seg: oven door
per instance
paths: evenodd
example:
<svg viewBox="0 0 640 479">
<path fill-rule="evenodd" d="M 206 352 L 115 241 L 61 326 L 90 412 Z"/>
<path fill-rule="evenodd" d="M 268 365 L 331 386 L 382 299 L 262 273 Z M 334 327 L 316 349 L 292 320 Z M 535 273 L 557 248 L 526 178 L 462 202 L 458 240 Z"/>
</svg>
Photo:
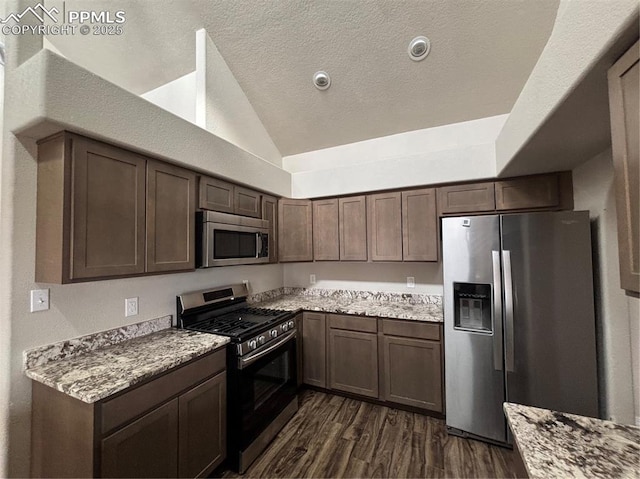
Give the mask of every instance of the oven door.
<svg viewBox="0 0 640 479">
<path fill-rule="evenodd" d="M 297 396 L 296 345 L 296 331 L 287 334 L 270 344 L 263 350 L 259 350 L 242 358 L 237 358 L 235 376 L 236 395 L 229 400 L 231 414 L 229 428 L 238 432 L 234 442 L 236 447 L 241 451 L 246 449 L 265 429 Z"/>
</svg>

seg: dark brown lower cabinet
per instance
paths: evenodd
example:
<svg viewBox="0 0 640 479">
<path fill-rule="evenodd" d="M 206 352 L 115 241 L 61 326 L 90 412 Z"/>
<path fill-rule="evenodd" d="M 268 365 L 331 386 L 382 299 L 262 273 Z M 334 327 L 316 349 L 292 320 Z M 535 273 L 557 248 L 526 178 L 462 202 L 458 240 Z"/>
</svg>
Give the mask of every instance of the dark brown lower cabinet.
<svg viewBox="0 0 640 479">
<path fill-rule="evenodd" d="M 324 389 L 348 393 L 381 401 L 444 414 L 443 384 L 442 325 L 438 323 L 378 318 L 350 315 L 311 313 L 305 312 L 302 338 L 304 383 Z"/>
<path fill-rule="evenodd" d="M 150 477 L 165 478 L 177 477 L 178 467 L 178 414 L 179 406 L 177 398 L 152 411 L 131 424 L 115 432 L 101 441 L 101 454 L 102 458 L 101 477 L 134 478 Z"/>
<path fill-rule="evenodd" d="M 330 389 L 347 392 L 374 398 L 378 398 L 378 356 L 377 337 L 375 333 L 342 330 L 338 329 L 329 329 L 329 349 L 328 356 L 329 367 Z"/>
<path fill-rule="evenodd" d="M 383 372 L 384 382 L 382 399 L 388 401 L 434 411 L 442 412 L 442 384 L 441 361 L 441 348 L 439 342 L 421 339 L 397 337 L 393 336 L 381 336 L 381 367 Z"/>
<path fill-rule="evenodd" d="M 303 315 L 302 347 L 303 359 L 303 383 L 322 388 L 327 388 L 326 375 L 326 315 L 322 313 L 309 313 L 305 312 Z"/>
<path fill-rule="evenodd" d="M 31 477 L 205 477 L 226 458 L 226 353 L 224 348 L 192 361 L 115 395 L 94 403 L 86 403 L 37 382 L 33 382 Z"/>
</svg>

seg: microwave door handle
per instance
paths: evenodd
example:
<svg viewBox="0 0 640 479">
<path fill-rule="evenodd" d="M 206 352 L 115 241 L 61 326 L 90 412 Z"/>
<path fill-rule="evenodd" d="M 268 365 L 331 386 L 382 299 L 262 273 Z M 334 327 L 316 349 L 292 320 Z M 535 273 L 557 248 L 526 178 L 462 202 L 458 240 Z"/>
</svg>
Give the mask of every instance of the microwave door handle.
<svg viewBox="0 0 640 479">
<path fill-rule="evenodd" d="M 256 236 L 256 252 L 255 257 L 257 260 L 260 256 L 260 254 L 262 243 L 262 233 L 257 233 Z"/>
</svg>

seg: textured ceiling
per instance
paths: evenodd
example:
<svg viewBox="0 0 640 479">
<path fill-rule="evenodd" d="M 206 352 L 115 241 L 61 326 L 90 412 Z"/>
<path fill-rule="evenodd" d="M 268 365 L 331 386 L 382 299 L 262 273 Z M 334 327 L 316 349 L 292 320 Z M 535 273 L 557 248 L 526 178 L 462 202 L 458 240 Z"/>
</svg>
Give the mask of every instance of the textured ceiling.
<svg viewBox="0 0 640 479">
<path fill-rule="evenodd" d="M 58 50 L 71 60 L 135 93 L 145 92 L 195 69 L 195 29 L 206 28 L 283 156 L 387 135 L 510 112 L 551 32 L 559 0 L 370 0 L 260 0 L 100 1 L 66 0 L 65 9 L 83 7 L 96 10 L 100 4 L 112 12 L 119 8 L 126 12 L 125 35 L 112 37 L 62 36 L 48 38 Z M 421 62 L 410 61 L 406 52 L 409 41 L 416 35 L 427 35 L 433 44 L 429 57 Z M 323 69 L 330 73 L 333 85 L 326 91 L 317 91 L 310 82 L 314 72 Z M 61 4 L 50 0 L 47 5 Z"/>
</svg>

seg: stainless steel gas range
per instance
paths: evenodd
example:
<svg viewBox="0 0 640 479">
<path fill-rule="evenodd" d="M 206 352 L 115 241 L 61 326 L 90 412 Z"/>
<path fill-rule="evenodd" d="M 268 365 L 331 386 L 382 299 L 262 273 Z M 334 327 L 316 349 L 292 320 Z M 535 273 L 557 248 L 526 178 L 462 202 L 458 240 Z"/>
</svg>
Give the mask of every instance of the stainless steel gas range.
<svg viewBox="0 0 640 479">
<path fill-rule="evenodd" d="M 242 474 L 298 410 L 296 358 L 297 332 L 292 312 L 251 308 L 246 301 L 248 294 L 246 286 L 241 284 L 184 294 L 177 297 L 177 324 L 181 328 L 231 337 L 231 343 L 227 350 L 227 449 L 228 465 Z"/>
</svg>

